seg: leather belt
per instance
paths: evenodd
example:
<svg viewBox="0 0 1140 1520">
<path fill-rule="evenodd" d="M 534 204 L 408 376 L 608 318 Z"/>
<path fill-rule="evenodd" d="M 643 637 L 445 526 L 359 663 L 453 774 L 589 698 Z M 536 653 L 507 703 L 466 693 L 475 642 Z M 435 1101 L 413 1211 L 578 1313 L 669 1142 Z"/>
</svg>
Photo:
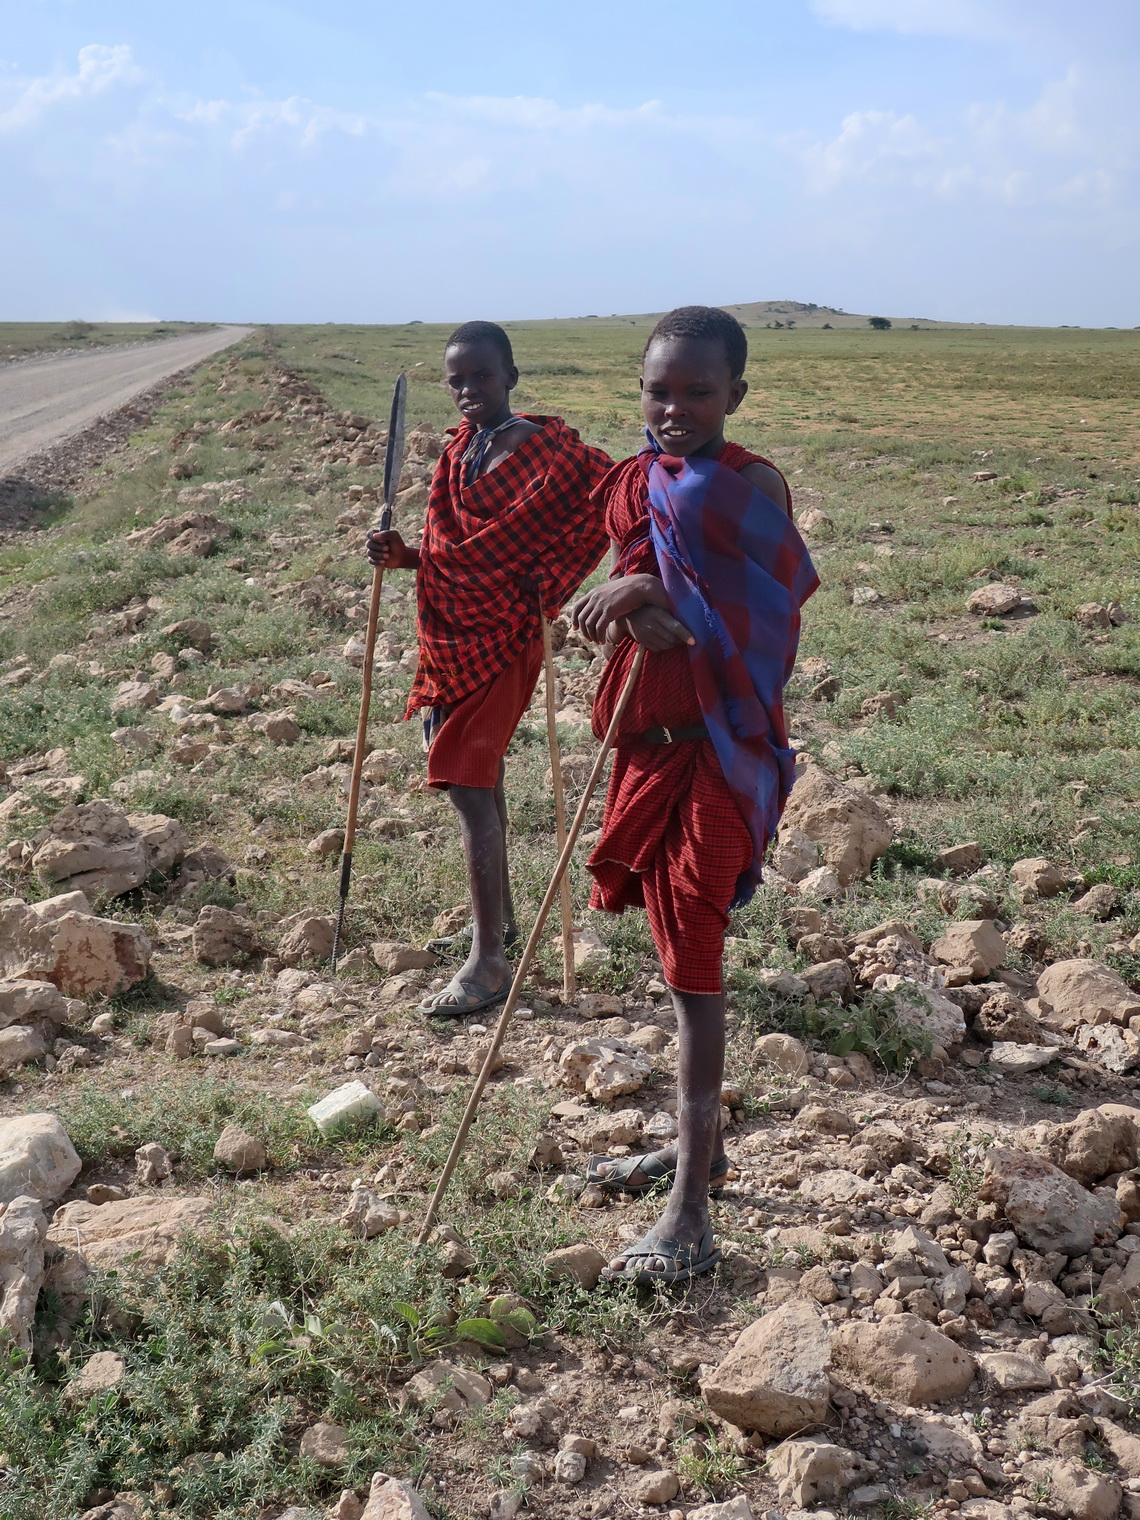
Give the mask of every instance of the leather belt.
<svg viewBox="0 0 1140 1520">
<path fill-rule="evenodd" d="M 642 742 L 654 745 L 670 744 L 676 742 L 706 739 L 710 736 L 706 724 L 700 724 L 676 728 L 669 728 L 661 726 L 651 728 L 638 735 L 638 739 Z"/>
</svg>

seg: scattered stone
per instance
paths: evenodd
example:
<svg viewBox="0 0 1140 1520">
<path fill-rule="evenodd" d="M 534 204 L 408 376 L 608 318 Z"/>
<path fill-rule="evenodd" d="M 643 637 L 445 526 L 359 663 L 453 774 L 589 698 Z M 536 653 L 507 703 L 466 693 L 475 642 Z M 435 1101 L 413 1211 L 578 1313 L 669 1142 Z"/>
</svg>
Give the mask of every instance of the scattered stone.
<svg viewBox="0 0 1140 1520">
<path fill-rule="evenodd" d="M 809 1072 L 811 1063 L 809 1054 L 804 1044 L 793 1036 L 778 1032 L 774 1032 L 763 1036 L 756 1041 L 756 1052 L 780 1071 L 789 1076 L 802 1076 Z"/>
<path fill-rule="evenodd" d="M 47 1230 L 47 1221 L 38 1197 L 20 1194 L 0 1201 L 0 1345 L 10 1341 L 21 1351 L 30 1352 L 32 1347 L 32 1329 L 37 1301 L 44 1278 L 44 1240 Z M 0 1130 L 0 1168 L 4 1165 L 2 1130 Z"/>
<path fill-rule="evenodd" d="M 71 1376 L 64 1389 L 64 1398 L 69 1402 L 84 1402 L 104 1395 L 120 1385 L 126 1376 L 126 1365 L 122 1357 L 113 1351 L 95 1352 L 78 1371 Z"/>
<path fill-rule="evenodd" d="M 841 887 L 866 877 L 874 860 L 886 852 L 893 839 L 893 829 L 875 802 L 865 794 L 848 787 L 817 765 L 809 763 L 799 767 L 796 783 L 788 800 L 781 827 L 798 830 L 819 846 L 826 866 L 833 871 Z"/>
<path fill-rule="evenodd" d="M 803 881 L 810 873 L 818 869 L 820 864 L 820 846 L 800 829 L 782 824 L 779 831 L 777 841 L 769 857 L 769 862 L 772 869 L 787 880 L 796 883 Z"/>
<path fill-rule="evenodd" d="M 1095 1245 L 1107 1244 L 1117 1239 L 1121 1230 L 1120 1210 L 1113 1198 L 1090 1193 L 1071 1177 L 1044 1159 L 1009 1147 L 995 1147 L 986 1152 L 982 1198 L 997 1205 L 1025 1245 L 1039 1252 L 1059 1250 L 1071 1256 L 1085 1253 Z"/>
<path fill-rule="evenodd" d="M 785 1440 L 769 1456 L 769 1473 L 777 1481 L 780 1499 L 802 1508 L 828 1500 L 841 1499 L 848 1489 L 875 1472 L 873 1465 L 849 1449 L 821 1440 Z"/>
<path fill-rule="evenodd" d="M 1023 1001 L 1004 988 L 987 998 L 974 1020 L 973 1033 L 984 1040 L 1030 1045 L 1040 1041 L 1044 1032 L 1041 1024 L 1028 1010 Z"/>
<path fill-rule="evenodd" d="M 544 1258 L 545 1275 L 552 1281 L 573 1280 L 585 1289 L 592 1291 L 598 1283 L 607 1258 L 590 1243 L 581 1243 L 549 1252 Z"/>
<path fill-rule="evenodd" d="M 985 863 L 985 856 L 980 844 L 975 841 L 949 847 L 941 851 L 935 858 L 935 863 L 938 869 L 957 875 L 968 875 L 982 868 Z"/>
<path fill-rule="evenodd" d="M 942 935 L 932 944 L 931 953 L 943 965 L 968 967 L 975 980 L 985 979 L 1006 963 L 1007 949 L 1003 938 L 989 919 L 958 921 L 948 925 Z"/>
<path fill-rule="evenodd" d="M 295 966 L 304 962 L 327 961 L 331 958 L 334 935 L 334 924 L 329 916 L 299 914 L 283 921 L 282 927 L 284 931 L 277 948 L 277 955 L 286 965 Z"/>
<path fill-rule="evenodd" d="M 651 1058 L 636 1046 L 623 1040 L 592 1037 L 571 1044 L 564 1049 L 558 1063 L 559 1082 L 572 1091 L 585 1092 L 600 1102 L 608 1102 L 641 1089 L 651 1069 Z"/>
<path fill-rule="evenodd" d="M 1021 603 L 1021 593 L 1017 588 L 1000 584 L 989 584 L 976 589 L 967 599 L 967 610 L 974 615 L 993 617 L 1006 615 L 1018 608 Z M 983 478 L 995 478 L 987 472 Z"/>
<path fill-rule="evenodd" d="M 160 630 L 162 636 L 179 642 L 180 646 L 185 645 L 196 649 L 206 655 L 212 650 L 213 637 L 210 625 L 203 620 L 195 618 L 187 618 L 167 625 Z"/>
<path fill-rule="evenodd" d="M 239 1176 L 245 1173 L 261 1171 L 267 1166 L 267 1153 L 263 1143 L 235 1124 L 229 1124 L 224 1127 L 213 1148 L 213 1158 L 224 1170 Z"/>
<path fill-rule="evenodd" d="M 572 1485 L 580 1483 L 585 1477 L 587 1466 L 586 1458 L 582 1453 L 572 1450 L 562 1450 L 556 1455 L 554 1465 L 554 1477 L 556 1481 Z"/>
<path fill-rule="evenodd" d="M 1000 1041 L 996 1041 L 990 1050 L 989 1063 L 991 1069 L 1008 1076 L 1025 1075 L 1044 1068 L 1057 1060 L 1060 1053 L 1056 1047 Z"/>
<path fill-rule="evenodd" d="M 436 965 L 437 957 L 429 950 L 417 948 L 407 943 L 388 940 L 373 942 L 371 949 L 373 959 L 377 967 L 388 975 L 393 976 L 412 970 L 430 969 Z"/>
<path fill-rule="evenodd" d="M 241 964 L 263 951 L 255 926 L 248 920 L 228 910 L 209 903 L 201 909 L 193 927 L 192 946 L 195 959 L 206 966 L 225 966 Z"/>
<path fill-rule="evenodd" d="M 894 993 L 898 1019 L 912 1029 L 929 1037 L 932 1044 L 948 1049 L 961 1043 L 967 1033 L 962 1009 L 937 989 L 921 985 L 908 978 L 891 973 L 882 973 L 875 978 L 873 985 L 876 991 Z"/>
<path fill-rule="evenodd" d="M 710 1503 L 689 1511 L 687 1520 L 755 1520 L 754 1513 L 746 1496 L 741 1493 L 726 1501 Z"/>
<path fill-rule="evenodd" d="M 206 1230 L 214 1207 L 209 1199 L 158 1194 L 95 1206 L 85 1201 L 72 1201 L 57 1211 L 47 1233 L 47 1244 L 55 1254 L 47 1275 L 46 1286 L 64 1297 L 75 1297 L 86 1292 L 91 1270 L 110 1270 L 131 1259 L 145 1266 L 169 1265 L 184 1236 Z"/>
<path fill-rule="evenodd" d="M 369 1496 L 360 1520 L 431 1520 L 431 1516 L 418 1492 L 410 1485 L 401 1480 L 377 1472 L 372 1479 Z"/>
<path fill-rule="evenodd" d="M 0 1076 L 5 1077 L 22 1067 L 43 1059 L 47 1053 L 47 1045 L 43 1034 L 39 1029 L 18 1025 L 11 1025 L 0 1032 Z"/>
<path fill-rule="evenodd" d="M 158 706 L 161 697 L 156 686 L 146 681 L 129 680 L 121 682 L 111 703 L 111 715 L 134 710 L 145 711 Z"/>
<path fill-rule="evenodd" d="M 401 1394 L 402 1403 L 415 1407 L 427 1404 L 461 1414 L 486 1405 L 492 1397 L 493 1387 L 489 1380 L 467 1369 L 443 1360 L 430 1364 L 404 1384 Z"/>
<path fill-rule="evenodd" d="M 675 1472 L 663 1469 L 649 1472 L 640 1477 L 634 1486 L 633 1497 L 639 1504 L 658 1505 L 666 1503 L 676 1497 L 680 1490 L 680 1480 Z"/>
<path fill-rule="evenodd" d="M 14 898 L 0 904 L 0 976 L 51 981 L 64 995 L 84 999 L 99 992 L 113 996 L 147 977 L 152 946 L 140 926 L 95 917 L 83 892 L 73 891 L 30 905 Z"/>
<path fill-rule="evenodd" d="M 33 857 L 32 866 L 39 879 L 62 890 L 83 892 L 89 903 L 111 899 L 144 884 L 153 873 L 169 874 L 181 861 L 190 843 L 178 820 L 159 814 L 128 814 L 105 799 L 65 807 L 55 816 Z"/>
<path fill-rule="evenodd" d="M 1051 1457 L 1047 1460 L 1026 1463 L 1022 1470 L 1022 1479 L 1031 1484 L 1040 1484 L 1048 1496 L 1045 1502 L 1050 1512 L 1072 1520 L 1113 1520 L 1120 1508 L 1123 1492 L 1119 1483 L 1106 1475 L 1094 1471 L 1079 1461 Z"/>
<path fill-rule="evenodd" d="M 376 1095 L 358 1079 L 344 1084 L 310 1107 L 306 1112 L 322 1134 L 328 1135 L 345 1125 L 356 1121 L 367 1120 L 381 1124 L 386 1117 L 384 1105 Z"/>
<path fill-rule="evenodd" d="M 333 1423 L 318 1422 L 304 1430 L 300 1443 L 300 1455 L 307 1458 L 328 1469 L 340 1469 L 347 1466 L 351 1458 L 348 1442 L 348 1430 L 344 1427 Z"/>
<path fill-rule="evenodd" d="M 230 1037 L 223 1037 L 207 1041 L 203 1046 L 203 1053 L 208 1056 L 215 1057 L 229 1057 L 238 1055 L 242 1048 L 240 1043 L 237 1039 Z"/>
<path fill-rule="evenodd" d="M 1083 958 L 1058 961 L 1046 968 L 1038 980 L 1037 991 L 1044 1021 L 1060 1030 L 1069 1031 L 1082 1024 L 1127 1023 L 1130 1018 L 1140 1014 L 1140 999 L 1116 972 L 1101 962 Z"/>
<path fill-rule="evenodd" d="M 981 1370 L 1003 1391 L 1019 1391 L 1049 1389 L 1052 1385 L 1052 1378 L 1041 1362 L 1029 1356 L 1013 1352 L 999 1352 L 980 1355 L 977 1362 Z"/>
<path fill-rule="evenodd" d="M 846 959 L 833 959 L 808 967 L 799 974 L 813 996 L 820 1001 L 832 999 L 846 1002 L 854 991 L 854 985 Z"/>
<path fill-rule="evenodd" d="M 963 1394 L 973 1379 L 975 1366 L 972 1356 L 931 1324 L 915 1315 L 906 1312 L 889 1316 L 878 1323 L 853 1321 L 840 1325 L 835 1333 L 833 1352 L 835 1365 L 852 1373 L 873 1390 L 908 1405 L 937 1403 Z"/>
<path fill-rule="evenodd" d="M 300 740 L 303 731 L 290 713 L 283 711 L 266 715 L 261 730 L 269 741 L 276 745 L 290 746 Z"/>
<path fill-rule="evenodd" d="M 793 1299 L 746 1327 L 722 1362 L 701 1383 L 702 1396 L 714 1413 L 742 1429 L 777 1436 L 792 1435 L 820 1423 L 826 1416 L 830 1394 L 829 1366 L 832 1332 L 813 1305 Z"/>
<path fill-rule="evenodd" d="M 169 1153 L 159 1142 L 149 1142 L 137 1148 L 135 1152 L 136 1173 L 139 1184 L 149 1186 L 158 1184 L 173 1176 L 173 1162 Z"/>
<path fill-rule="evenodd" d="M 1044 857 L 1033 857 L 1015 862 L 1010 870 L 1011 879 L 1021 890 L 1023 898 L 1028 899 L 1053 897 L 1067 889 L 1068 879 L 1061 869 Z"/>
<path fill-rule="evenodd" d="M 338 1221 L 359 1238 L 367 1240 L 377 1237 L 400 1222 L 400 1210 L 384 1200 L 367 1188 L 353 1188 L 348 1205 Z"/>
<path fill-rule="evenodd" d="M 1119 900 L 1119 893 L 1116 887 L 1108 883 L 1101 883 L 1093 886 L 1071 904 L 1072 910 L 1102 922 L 1109 919 L 1116 910 Z"/>
<path fill-rule="evenodd" d="M 343 829 L 333 828 L 325 830 L 310 840 L 306 848 L 308 853 L 319 859 L 323 859 L 333 856 L 339 856 L 344 849 L 345 833 Z"/>
<path fill-rule="evenodd" d="M 78 1177 L 82 1163 L 59 1119 L 51 1113 L 33 1113 L 10 1118 L 0 1118 L 0 1204 L 11 1204 L 23 1195 L 29 1195 L 42 1202 L 51 1203 L 60 1198 Z"/>
<path fill-rule="evenodd" d="M 861 715 L 868 720 L 873 720 L 878 717 L 889 719 L 895 717 L 902 700 L 898 693 L 891 691 L 882 691 L 865 698 L 861 705 Z"/>
</svg>

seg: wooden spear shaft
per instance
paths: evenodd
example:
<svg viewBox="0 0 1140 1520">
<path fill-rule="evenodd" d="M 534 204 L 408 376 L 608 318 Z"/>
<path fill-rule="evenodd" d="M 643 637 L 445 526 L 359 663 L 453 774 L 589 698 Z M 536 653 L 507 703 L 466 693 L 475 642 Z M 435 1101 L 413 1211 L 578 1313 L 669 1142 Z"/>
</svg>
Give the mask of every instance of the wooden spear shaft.
<svg viewBox="0 0 1140 1520">
<path fill-rule="evenodd" d="M 555 675 L 550 623 L 542 616 L 542 631 L 546 692 L 545 696 L 548 739 L 551 765 L 557 848 L 561 854 L 567 838 L 565 795 L 556 720 Z M 576 976 L 574 956 L 573 919 L 570 873 L 567 868 L 560 887 L 564 973 L 562 997 L 565 1004 L 573 1004 L 576 998 Z"/>
<path fill-rule="evenodd" d="M 610 748 L 641 671 L 645 650 L 639 646 L 636 653 L 585 787 L 552 878 L 540 906 L 506 999 L 491 1042 L 415 1243 L 417 1247 L 424 1244 L 435 1223 L 439 1207 L 460 1158 L 478 1107 L 517 1005 L 542 932 L 566 871 Z"/>
</svg>

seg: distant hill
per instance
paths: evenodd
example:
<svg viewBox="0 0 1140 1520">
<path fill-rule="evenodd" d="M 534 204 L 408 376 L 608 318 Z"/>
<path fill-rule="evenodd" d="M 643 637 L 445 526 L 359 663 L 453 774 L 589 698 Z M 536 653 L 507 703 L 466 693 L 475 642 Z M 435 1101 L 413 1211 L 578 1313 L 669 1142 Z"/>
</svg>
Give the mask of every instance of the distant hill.
<svg viewBox="0 0 1140 1520">
<path fill-rule="evenodd" d="M 746 328 L 821 328 L 828 326 L 834 329 L 867 328 L 870 314 L 849 313 L 834 307 L 788 299 L 731 304 L 722 302 L 722 308 L 736 316 Z M 585 325 L 612 326 L 618 325 L 653 326 L 664 312 L 601 315 L 593 314 L 582 317 L 559 319 L 553 321 Z M 975 325 L 940 321 L 917 317 L 897 317 L 889 316 L 892 325 L 901 327 L 942 328 Z M 511 322 L 508 326 L 523 326 L 532 324 L 525 322 Z"/>
</svg>

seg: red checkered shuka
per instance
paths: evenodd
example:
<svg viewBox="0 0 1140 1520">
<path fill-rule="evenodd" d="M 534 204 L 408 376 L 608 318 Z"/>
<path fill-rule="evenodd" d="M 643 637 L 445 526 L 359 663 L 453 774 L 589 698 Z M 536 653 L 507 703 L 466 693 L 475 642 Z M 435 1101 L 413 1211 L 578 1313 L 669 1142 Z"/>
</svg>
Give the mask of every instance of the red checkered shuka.
<svg viewBox="0 0 1140 1520">
<path fill-rule="evenodd" d="M 408 702 L 407 716 L 424 707 L 453 706 L 503 672 L 540 633 L 540 609 L 553 618 L 602 558 L 606 547 L 603 504 L 593 493 L 612 463 L 603 452 L 582 443 L 577 432 L 557 417 L 527 416 L 541 428 L 491 470 L 464 484 L 461 460 L 475 430 L 466 421 L 454 430 L 437 466 L 431 490 L 417 578 L 419 666 Z"/>
<path fill-rule="evenodd" d="M 647 653 L 639 680 L 621 724 L 610 777 L 601 836 L 587 864 L 595 880 L 590 906 L 619 914 L 627 907 L 645 907 L 668 986 L 687 993 L 718 993 L 721 989 L 723 941 L 738 877 L 752 857 L 752 839 L 726 783 L 711 741 L 683 741 L 670 746 L 636 743 L 636 735 L 656 726 L 679 728 L 704 722 L 686 646 L 679 646 L 661 654 Z M 660 572 L 648 531 L 646 475 L 635 457 L 614 467 L 597 489 L 606 506 L 605 527 L 620 553 L 614 576 Z M 638 646 L 630 639 L 617 647 L 600 681 L 593 709 L 594 733 L 603 737 Z M 770 462 L 730 442 L 719 461 L 736 471 L 753 462 Z"/>
</svg>

